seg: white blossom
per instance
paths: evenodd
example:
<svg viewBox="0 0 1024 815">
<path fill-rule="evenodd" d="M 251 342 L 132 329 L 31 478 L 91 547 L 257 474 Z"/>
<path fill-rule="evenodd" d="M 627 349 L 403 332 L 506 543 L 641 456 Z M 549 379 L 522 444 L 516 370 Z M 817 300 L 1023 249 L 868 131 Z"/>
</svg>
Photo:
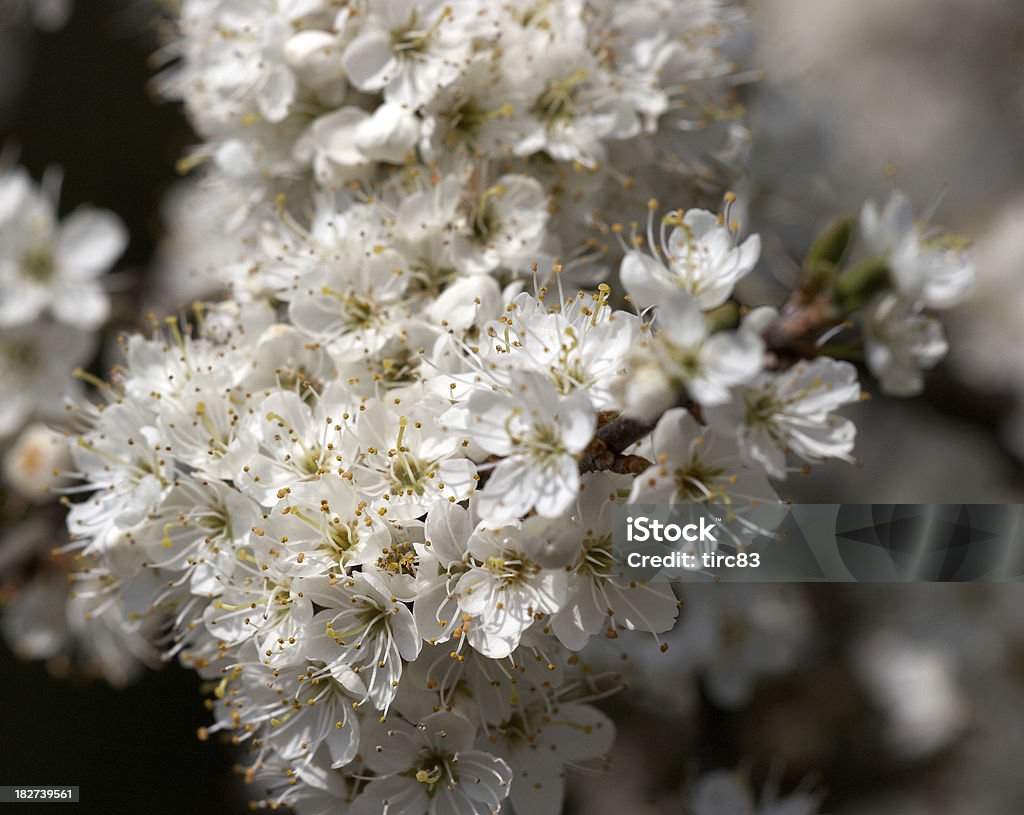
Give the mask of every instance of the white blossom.
<svg viewBox="0 0 1024 815">
<path fill-rule="evenodd" d="M 859 400 L 861 393 L 855 369 L 851 364 L 821 356 L 811 362 L 801 362 L 785 373 L 767 372 L 758 375 L 749 385 L 742 387 L 731 404 L 708 410 L 708 418 L 712 426 L 724 433 L 735 432 L 744 460 L 763 469 L 772 478 L 786 478 L 786 451 L 792 451 L 806 461 L 815 462 L 830 458 L 850 459 L 856 432 L 853 422 L 834 414 L 842 406 Z"/>
<path fill-rule="evenodd" d="M 739 244 L 734 225 L 725 221 L 728 215 L 719 216 L 705 210 L 689 210 L 670 214 L 662 219 L 660 236 L 656 240 L 650 223 L 648 232 L 651 255 L 635 249 L 626 253 L 622 263 L 621 276 L 624 285 L 639 306 L 646 307 L 659 303 L 680 290 L 690 295 L 703 310 L 719 307 L 727 300 L 737 282 L 752 271 L 760 256 L 760 237 L 753 234 Z M 673 231 L 666 235 L 669 225 Z"/>
<path fill-rule="evenodd" d="M 738 771 L 718 770 L 701 775 L 689 796 L 693 815 L 817 815 L 820 811 L 821 794 L 798 791 L 786 796 L 780 796 L 767 792 L 759 799 L 747 779 Z"/>
<path fill-rule="evenodd" d="M 595 429 L 595 420 L 590 400 L 583 391 L 561 396 L 544 376 L 530 372 L 515 372 L 507 389 L 482 388 L 471 395 L 464 408 L 456 408 L 451 420 L 460 423 L 483 450 L 502 459 L 493 469 L 476 502 L 479 511 L 491 522 L 502 523 L 523 515 L 533 507 L 543 517 L 555 517 L 566 509 L 579 489 L 579 472 L 576 457 L 590 441 Z"/>
<path fill-rule="evenodd" d="M 72 327 L 43 321 L 36 324 L 0 330 L 0 394 L 0 438 L 15 434 L 29 418 L 58 419 L 64 415 L 64 397 L 73 394 L 79 385 L 71 380 L 72 372 L 92 356 L 95 342 L 91 336 Z"/>
<path fill-rule="evenodd" d="M 886 258 L 896 286 L 902 295 L 913 303 L 920 303 L 930 308 L 945 309 L 955 306 L 966 298 L 974 286 L 974 264 L 962 241 L 927 229 L 915 222 L 909 197 L 898 191 L 894 191 L 882 209 L 873 203 L 866 204 L 861 215 L 861 225 L 864 237 L 870 249 Z"/>
<path fill-rule="evenodd" d="M 35 423 L 25 428 L 3 458 L 3 480 L 16 491 L 29 498 L 38 501 L 55 498 L 52 492 L 56 487 L 64 485 L 68 479 L 62 474 L 69 469 L 71 461 L 67 441 L 60 433 L 41 423 Z"/>
<path fill-rule="evenodd" d="M 386 100 L 414 109 L 430 101 L 437 89 L 449 84 L 460 72 L 468 58 L 482 6 L 472 0 L 445 2 L 441 0 L 415 0 L 406 3 L 388 2 L 375 5 L 362 23 L 360 32 L 346 47 L 342 56 L 342 63 L 352 83 L 362 91 L 382 91 Z"/>
<path fill-rule="evenodd" d="M 614 725 L 609 718 L 594 707 L 576 703 L 561 703 L 549 709 L 545 703 L 534 703 L 516 711 L 499 725 L 501 735 L 495 755 L 506 761 L 514 775 L 510 793 L 510 803 L 517 813 L 537 813 L 541 815 L 557 815 L 562 811 L 567 765 L 579 765 L 584 761 L 603 758 L 610 750 L 614 736 Z"/>
<path fill-rule="evenodd" d="M 661 503 L 670 504 L 694 502 L 711 504 L 727 518 L 742 512 L 745 507 L 777 499 L 766 477 L 759 471 L 739 467 L 740 454 L 735 437 L 698 424 L 690 412 L 683 408 L 675 408 L 665 412 L 659 421 L 649 441 L 640 445 L 643 453 L 649 452 L 652 466 L 640 474 L 632 483 L 630 501 L 634 503 Z"/>
<path fill-rule="evenodd" d="M 702 405 L 711 407 L 729 402 L 732 397 L 731 389 L 752 380 L 763 368 L 764 344 L 759 333 L 743 323 L 737 331 L 721 331 L 713 333 L 696 301 L 683 292 L 674 292 L 660 301 L 649 333 L 631 347 L 628 359 L 632 369 L 628 375 L 618 382 L 616 390 L 622 394 L 626 411 L 632 415 L 656 417 L 678 401 L 684 389 L 688 396 Z M 642 387 L 634 392 L 634 384 L 639 380 Z"/>
<path fill-rule="evenodd" d="M 573 651 L 582 650 L 591 636 L 602 634 L 615 638 L 622 631 L 644 631 L 656 635 L 672 629 L 678 613 L 678 604 L 671 587 L 662 575 L 646 583 L 628 579 L 622 573 L 622 557 L 612 541 L 613 514 L 619 501 L 613 482 L 603 474 L 594 473 L 583 477 L 581 496 L 572 515 L 571 524 L 562 530 L 553 543 L 555 549 L 572 553 L 572 559 L 566 567 L 565 599 L 552 620 L 552 630 L 561 642 Z"/>
<path fill-rule="evenodd" d="M 766 677 L 782 674 L 796 662 L 807 645 L 811 630 L 806 602 L 795 586 L 750 586 L 732 584 L 717 586 L 692 586 L 684 596 L 688 601 L 674 635 L 678 653 L 677 660 L 697 670 L 709 695 L 718 704 L 727 708 L 738 708 L 750 699 L 758 682 Z"/>
<path fill-rule="evenodd" d="M 29 324 L 46 310 L 61 322 L 87 331 L 96 329 L 107 319 L 110 308 L 109 299 L 98 278 L 110 268 L 127 246 L 127 233 L 121 221 L 112 212 L 85 207 L 78 209 L 62 222 L 57 221 L 55 193 L 51 190 L 36 188 L 23 171 L 17 170 L 0 176 L 0 283 L 5 293 L 0 303 L 0 327 L 7 328 Z"/>
<path fill-rule="evenodd" d="M 935 318 L 918 310 L 894 294 L 880 296 L 870 309 L 865 325 L 866 361 L 873 374 L 879 379 L 882 392 L 889 395 L 906 397 L 918 395 L 923 389 L 923 371 L 934 367 L 946 354 L 948 347 L 941 325 Z"/>
<path fill-rule="evenodd" d="M 365 761 L 375 775 L 354 802 L 353 811 L 357 813 L 393 812 L 397 815 L 415 815 L 426 812 L 430 815 L 489 815 L 500 811 L 501 803 L 509 794 L 512 772 L 503 760 L 473 747 L 475 728 L 470 722 L 456 714 L 442 712 L 429 716 L 416 726 L 397 721 L 366 729 L 363 736 Z"/>
</svg>

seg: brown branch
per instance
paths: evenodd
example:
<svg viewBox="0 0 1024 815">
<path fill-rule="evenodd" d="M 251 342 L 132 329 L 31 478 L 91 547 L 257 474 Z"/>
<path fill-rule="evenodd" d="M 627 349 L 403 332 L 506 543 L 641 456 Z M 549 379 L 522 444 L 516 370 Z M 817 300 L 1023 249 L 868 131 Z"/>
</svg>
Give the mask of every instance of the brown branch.
<svg viewBox="0 0 1024 815">
<path fill-rule="evenodd" d="M 780 310 L 778 318 L 767 328 L 763 335 L 768 352 L 782 359 L 809 359 L 818 355 L 817 340 L 826 331 L 843 321 L 827 291 L 823 291 L 812 294 L 799 287 Z"/>
<path fill-rule="evenodd" d="M 580 462 L 580 469 L 583 473 L 601 470 L 632 473 L 637 467 L 641 473 L 651 463 L 637 456 L 624 456 L 623 451 L 648 434 L 654 429 L 657 420 L 650 421 L 624 416 L 619 416 L 599 427 L 594 438 L 585 450 Z"/>
</svg>

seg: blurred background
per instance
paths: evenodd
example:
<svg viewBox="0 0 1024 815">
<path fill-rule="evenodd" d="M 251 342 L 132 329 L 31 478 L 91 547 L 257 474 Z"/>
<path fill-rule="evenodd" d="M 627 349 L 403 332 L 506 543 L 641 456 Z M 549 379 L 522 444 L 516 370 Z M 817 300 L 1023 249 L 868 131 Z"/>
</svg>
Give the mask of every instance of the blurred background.
<svg viewBox="0 0 1024 815">
<path fill-rule="evenodd" d="M 796 500 L 838 502 L 1024 502 L 1024 4 L 1010 0 L 751 0 L 752 25 L 737 48 L 754 47 L 752 62 L 769 78 L 747 89 L 754 140 L 750 177 L 740 191 L 749 227 L 760 232 L 766 246 L 756 293 L 776 297 L 791 283 L 813 235 L 840 211 L 858 212 L 865 199 L 884 200 L 894 183 L 911 194 L 919 212 L 935 206 L 935 221 L 974 238 L 979 281 L 976 297 L 947 321 L 952 351 L 919 399 L 895 402 L 878 396 L 857 409 L 859 467 L 828 464 L 780 489 Z M 569 813 L 688 812 L 688 793 L 700 771 L 742 767 L 754 785 L 803 790 L 833 815 L 1020 815 L 1024 802 L 1024 588 L 1017 586 L 855 586 L 685 586 L 683 616 L 663 655 L 652 640 L 640 642 L 627 654 L 609 644 L 590 655 L 595 665 L 620 669 L 634 687 L 606 704 L 621 728 L 609 775 L 577 778 L 566 806 Z M 168 285 L 155 277 L 157 247 L 165 237 L 160 204 L 179 179 L 174 166 L 191 139 L 180 109 L 151 96 L 154 4 L 129 0 L 79 0 L 61 20 L 61 4 L 0 0 L 0 147 L 38 178 L 52 164 L 63 168 L 62 213 L 87 202 L 116 211 L 131 230 L 131 243 L 118 272 L 117 321 L 137 325 L 150 291 Z M 195 739 L 196 728 L 208 722 L 196 677 L 171 665 L 116 691 L 101 681 L 66 677 L 67 661 L 23 662 L 0 644 L 0 695 L 10 703 L 0 721 L 0 783 L 79 783 L 85 812 L 245 812 L 245 792 L 231 775 L 231 748 Z M 51 16 L 33 17 L 35 7 L 50 7 Z"/>
</svg>

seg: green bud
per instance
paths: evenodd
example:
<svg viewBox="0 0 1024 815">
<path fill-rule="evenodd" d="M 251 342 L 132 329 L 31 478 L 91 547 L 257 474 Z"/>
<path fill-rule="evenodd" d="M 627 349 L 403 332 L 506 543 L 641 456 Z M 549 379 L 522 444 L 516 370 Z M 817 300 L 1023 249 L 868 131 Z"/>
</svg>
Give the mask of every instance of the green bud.
<svg viewBox="0 0 1024 815">
<path fill-rule="evenodd" d="M 866 259 L 845 271 L 838 277 L 833 290 L 833 300 L 844 315 L 861 308 L 877 294 L 892 287 L 887 260 L 879 256 Z"/>
<path fill-rule="evenodd" d="M 855 219 L 851 216 L 844 216 L 832 224 L 818 237 L 805 258 L 803 266 L 806 279 L 811 283 L 813 288 L 820 290 L 830 285 L 834 279 L 836 270 L 846 253 L 853 237 Z"/>
</svg>

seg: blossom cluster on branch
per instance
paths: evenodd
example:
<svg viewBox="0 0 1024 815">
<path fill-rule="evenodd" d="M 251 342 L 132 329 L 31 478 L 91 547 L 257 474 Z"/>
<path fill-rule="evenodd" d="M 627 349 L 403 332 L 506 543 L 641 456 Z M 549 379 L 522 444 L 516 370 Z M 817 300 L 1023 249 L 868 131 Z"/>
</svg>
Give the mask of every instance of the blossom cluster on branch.
<svg viewBox="0 0 1024 815">
<path fill-rule="evenodd" d="M 964 243 L 915 221 L 905 196 L 836 222 L 809 251 L 798 287 L 780 308 L 741 301 L 735 289 L 758 265 L 762 244 L 736 221 L 726 185 L 741 166 L 746 135 L 734 91 L 743 77 L 723 51 L 742 15 L 715 0 L 552 1 L 402 0 L 184 0 L 158 87 L 183 102 L 202 142 L 181 164 L 200 178 L 195 198 L 231 244 L 214 276 L 228 296 L 121 340 L 123 360 L 73 416 L 72 471 L 86 495 L 66 502 L 77 563 L 75 608 L 193 668 L 207 682 L 214 721 L 200 736 L 221 732 L 248 749 L 246 776 L 260 785 L 259 802 L 305 812 L 418 813 L 559 812 L 567 770 L 601 766 L 615 727 L 593 702 L 620 688 L 621 679 L 588 663 L 589 640 L 672 630 L 680 602 L 664 576 L 643 583 L 626 577 L 610 532 L 616 508 L 628 502 L 701 502 L 733 522 L 735 547 L 760 531 L 746 510 L 778 499 L 769 480 L 826 459 L 853 460 L 855 426 L 840 410 L 863 397 L 856 361 L 863 358 L 889 394 L 911 395 L 947 348 L 933 311 L 954 306 L 970 289 L 973 271 Z M 31 210 L 0 189 L 0 281 L 15 294 L 0 305 L 0 331 L 48 311 L 78 330 L 103 322 L 105 300 L 94 279 L 123 249 L 123 235 L 109 218 L 85 212 L 37 228 L 57 238 L 45 248 L 20 245 Z M 38 406 L 0 408 L 13 428 Z M 36 361 L 24 365 L 23 399 L 32 399 Z M 663 214 L 656 198 L 684 205 Z M 0 346 L 5 365 L 24 359 Z M 6 216 L 17 239 L 3 240 Z"/>
</svg>

